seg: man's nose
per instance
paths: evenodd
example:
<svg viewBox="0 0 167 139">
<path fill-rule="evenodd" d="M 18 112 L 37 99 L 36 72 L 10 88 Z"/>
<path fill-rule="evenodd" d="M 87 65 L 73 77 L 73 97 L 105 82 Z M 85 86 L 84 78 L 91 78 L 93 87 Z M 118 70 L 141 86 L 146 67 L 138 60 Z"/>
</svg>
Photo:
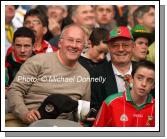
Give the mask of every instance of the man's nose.
<svg viewBox="0 0 167 139">
<path fill-rule="evenodd" d="M 142 86 L 146 86 L 146 81 L 145 78 L 142 82 Z"/>
<path fill-rule="evenodd" d="M 22 45 L 21 50 L 21 52 L 25 52 L 25 49 Z"/>
<path fill-rule="evenodd" d="M 121 44 L 120 43 L 118 50 L 120 51 L 124 51 L 123 45 Z"/>
<path fill-rule="evenodd" d="M 74 47 L 77 47 L 77 41 L 75 40 L 73 40 L 71 44 L 73 48 Z"/>
</svg>

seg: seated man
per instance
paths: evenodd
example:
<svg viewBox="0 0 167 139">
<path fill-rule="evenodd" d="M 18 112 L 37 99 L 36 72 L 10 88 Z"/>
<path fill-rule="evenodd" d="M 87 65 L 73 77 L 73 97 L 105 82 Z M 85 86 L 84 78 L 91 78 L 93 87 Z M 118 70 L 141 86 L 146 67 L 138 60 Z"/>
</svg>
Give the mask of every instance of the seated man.
<svg viewBox="0 0 167 139">
<path fill-rule="evenodd" d="M 99 127 L 105 127 L 103 126 L 110 127 L 154 127 L 155 125 L 155 101 L 151 94 L 150 93 L 151 89 L 153 89 L 155 84 L 155 66 L 152 62 L 146 61 L 140 61 L 142 62 L 138 62 L 132 72 L 132 78 L 133 86 L 131 90 L 127 89 L 127 90 L 121 93 L 114 94 L 108 97 L 103 103 L 94 123 L 94 126 Z"/>
<path fill-rule="evenodd" d="M 7 54 L 5 62 L 5 66 L 6 70 L 5 75 L 5 86 L 8 87 L 10 85 L 14 78 L 16 74 L 19 70 L 21 66 L 27 59 L 33 55 L 34 44 L 35 40 L 35 36 L 32 30 L 28 28 L 24 27 L 20 27 L 22 28 L 19 28 L 15 31 L 13 39 L 13 44 L 11 48 L 11 53 Z"/>
<path fill-rule="evenodd" d="M 90 83 L 88 80 L 84 80 L 90 78 L 89 74 L 86 69 L 81 66 L 78 62 L 78 59 L 84 47 L 85 39 L 85 33 L 81 27 L 77 25 L 73 24 L 64 28 L 60 37 L 59 45 L 60 49 L 56 52 L 52 53 L 45 53 L 37 55 L 29 59 L 23 64 L 21 69 L 20 69 L 10 87 L 9 91 L 7 95 L 8 102 L 13 114 L 13 120 L 8 120 L 8 113 L 6 116 L 6 126 L 26 126 L 42 118 L 38 110 L 38 109 L 46 98 L 51 95 L 56 94 L 63 94 L 68 96 L 74 100 L 78 100 L 80 99 L 90 101 Z M 70 119 L 75 121 L 72 113 L 64 113 L 59 116 L 59 118 L 64 119 Z"/>
<path fill-rule="evenodd" d="M 109 33 L 106 29 L 102 28 L 94 28 L 89 38 L 90 44 L 89 48 L 79 59 L 79 61 L 83 67 L 84 66 L 87 69 L 90 74 L 91 78 L 98 79 L 96 80 L 100 79 L 101 76 L 104 80 L 94 81 L 91 82 L 91 107 L 97 109 L 101 106 L 99 106 L 99 102 L 102 98 L 104 100 L 103 96 L 102 96 L 100 91 L 101 87 L 105 80 L 105 78 L 103 75 L 103 69 L 106 63 L 108 63 L 106 59 L 106 55 L 108 51 L 108 46 L 107 41 L 109 34 Z"/>
<path fill-rule="evenodd" d="M 108 46 L 107 41 L 109 34 L 109 33 L 106 29 L 100 28 L 94 28 L 89 38 L 90 44 L 89 48 L 79 59 L 79 61 L 83 67 L 84 66 L 87 69 L 90 75 L 91 79 L 93 79 L 91 82 L 91 98 L 90 107 L 96 109 L 97 111 L 100 106 L 99 104 L 103 98 L 104 101 L 103 95 L 102 97 L 101 93 L 101 90 L 102 86 L 105 81 L 106 78 L 103 73 L 103 69 L 107 62 L 106 57 L 106 55 L 108 51 Z M 89 126 L 91 125 L 90 123 Z M 96 116 L 95 114 L 94 116 Z"/>
</svg>

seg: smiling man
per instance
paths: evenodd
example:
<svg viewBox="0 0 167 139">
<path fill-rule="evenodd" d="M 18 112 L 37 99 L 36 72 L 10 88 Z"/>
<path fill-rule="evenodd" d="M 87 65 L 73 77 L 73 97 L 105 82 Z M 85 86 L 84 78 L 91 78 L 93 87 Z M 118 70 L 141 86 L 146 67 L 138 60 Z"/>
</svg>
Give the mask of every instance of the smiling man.
<svg viewBox="0 0 167 139">
<path fill-rule="evenodd" d="M 13 113 L 13 120 L 6 120 L 6 126 L 26 126 L 40 119 L 41 117 L 40 113 L 39 113 L 38 109 L 44 100 L 48 96 L 54 94 L 63 94 L 68 96 L 75 100 L 79 100 L 80 99 L 90 101 L 90 82 L 88 81 L 78 84 L 77 81 L 73 82 L 50 82 L 49 79 L 50 77 L 74 78 L 80 76 L 84 78 L 90 78 L 89 74 L 85 68 L 78 63 L 78 59 L 84 47 L 85 39 L 85 34 L 83 29 L 79 25 L 73 24 L 64 28 L 60 37 L 59 45 L 60 49 L 56 52 L 52 53 L 47 53 L 36 55 L 25 62 L 20 70 L 16 76 L 10 87 L 7 97 L 9 103 L 9 107 L 10 107 Z M 60 115 L 60 119 L 69 119 L 75 121 L 73 113 L 65 113 L 64 115 Z M 36 78 L 37 80 L 33 82 L 26 82 L 26 80 L 18 80 L 19 76 L 23 76 L 26 78 Z"/>
<path fill-rule="evenodd" d="M 95 15 L 93 7 L 90 5 L 80 5 L 76 6 L 73 6 L 72 9 L 72 18 L 73 22 L 82 26 L 84 26 L 88 28 L 88 29 L 92 29 L 95 25 Z"/>
<path fill-rule="evenodd" d="M 109 36 L 107 39 L 108 40 L 107 42 L 109 50 L 111 57 L 111 61 L 108 63 L 104 63 L 102 68 L 101 75 L 102 73 L 103 77 L 106 77 L 106 80 L 99 89 L 98 93 L 95 92 L 94 94 L 94 98 L 96 98 L 96 102 L 98 102 L 94 104 L 94 109 L 95 107 L 98 111 L 102 103 L 105 99 L 106 98 L 112 94 L 120 92 L 125 91 L 128 86 L 128 85 L 125 81 L 124 77 L 128 78 L 129 81 L 131 81 L 131 77 L 130 75 L 135 64 L 136 63 L 131 61 L 132 55 L 132 50 L 134 46 L 133 38 L 130 31 L 127 27 L 123 26 L 118 26 L 120 27 L 115 27 L 114 29 L 110 31 Z"/>
<path fill-rule="evenodd" d="M 135 67 L 132 72 L 132 78 L 133 86 L 131 90 L 129 92 L 128 88 L 126 91 L 115 94 L 110 96 L 104 101 L 96 119 L 95 123 L 94 121 L 94 126 L 102 127 L 105 126 L 110 127 L 108 126 L 121 127 L 154 127 L 155 125 L 155 100 L 150 93 L 150 91 L 154 88 L 155 84 L 155 66 L 152 62 L 146 61 L 142 61 L 138 63 L 137 63 Z"/>
<path fill-rule="evenodd" d="M 132 50 L 134 46 L 133 38 L 128 28 L 124 26 L 119 26 L 121 27 L 116 27 L 110 32 L 109 45 L 109 51 L 111 56 L 111 60 L 107 69 L 106 67 L 107 79 L 105 85 L 106 94 L 109 95 L 113 94 L 114 93 L 123 91 L 126 89 L 125 82 L 123 78 L 126 75 L 131 75 L 131 72 L 133 67 L 135 63 L 134 64 L 131 60 L 132 56 Z"/>
</svg>

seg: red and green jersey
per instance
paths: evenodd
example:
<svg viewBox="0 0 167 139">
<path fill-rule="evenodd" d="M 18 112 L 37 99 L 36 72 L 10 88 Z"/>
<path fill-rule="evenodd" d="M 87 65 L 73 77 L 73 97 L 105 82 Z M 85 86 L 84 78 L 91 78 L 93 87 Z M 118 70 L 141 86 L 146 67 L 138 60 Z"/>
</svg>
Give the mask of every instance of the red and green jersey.
<svg viewBox="0 0 167 139">
<path fill-rule="evenodd" d="M 94 125 L 96 127 L 140 127 L 154 127 L 155 125 L 155 101 L 151 94 L 148 97 L 146 103 L 140 106 L 138 106 L 135 104 L 134 104 L 130 94 L 130 92 L 123 92 L 125 93 L 120 93 L 114 94 L 110 96 L 104 101 L 96 118 L 96 122 L 95 120 Z"/>
</svg>

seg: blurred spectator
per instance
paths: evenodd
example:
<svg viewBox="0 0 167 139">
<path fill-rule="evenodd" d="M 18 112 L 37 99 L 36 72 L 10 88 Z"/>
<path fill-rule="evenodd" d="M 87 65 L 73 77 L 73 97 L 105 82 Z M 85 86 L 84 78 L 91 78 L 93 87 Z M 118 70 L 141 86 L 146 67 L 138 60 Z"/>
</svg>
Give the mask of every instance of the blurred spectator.
<svg viewBox="0 0 167 139">
<path fill-rule="evenodd" d="M 48 29 L 48 20 L 47 16 L 43 13 L 36 9 L 32 9 L 28 11 L 27 12 L 24 18 L 24 26 L 29 28 L 33 30 L 35 34 L 35 42 L 34 46 L 35 48 L 34 52 L 37 54 L 38 53 L 43 53 L 56 51 L 57 49 L 53 47 L 45 40 L 43 38 L 46 33 Z"/>
<path fill-rule="evenodd" d="M 27 59 L 33 55 L 34 44 L 35 40 L 35 36 L 32 30 L 28 28 L 24 27 L 20 27 L 22 28 L 19 28 L 15 31 L 13 39 L 12 52 L 8 55 L 6 57 L 5 66 L 6 70 L 5 75 L 5 86 L 8 87 L 10 85 L 14 78 L 16 74 L 19 70 L 21 66 Z"/>
<path fill-rule="evenodd" d="M 95 26 L 95 14 L 93 6 L 89 5 L 74 5 L 73 7 L 72 5 L 71 13 L 71 17 L 73 22 L 79 25 L 85 30 L 86 34 L 86 42 L 85 47 L 83 51 L 84 54 L 86 50 L 87 52 L 88 46 L 89 48 L 88 43 L 89 37 L 92 31 Z"/>
<path fill-rule="evenodd" d="M 155 33 L 155 7 L 152 5 L 144 5 L 146 6 L 141 6 L 138 8 L 136 10 L 133 15 L 134 17 L 134 22 L 136 24 L 134 25 L 139 24 L 145 27 L 146 31 L 147 31 L 151 33 Z M 152 43 L 150 47 L 149 45 L 148 51 L 149 49 L 147 57 L 148 59 L 149 60 L 153 62 L 155 62 L 155 43 Z M 155 39 L 155 36 L 154 37 Z"/>
<path fill-rule="evenodd" d="M 14 26 L 12 21 L 15 15 L 15 10 L 16 10 L 18 6 L 16 5 L 5 5 L 5 56 L 6 54 L 8 49 L 11 45 L 13 38 L 14 31 L 16 30 L 15 26 Z"/>
<path fill-rule="evenodd" d="M 148 60 L 154 63 L 155 63 L 155 42 L 154 42 L 149 46 L 148 50 L 148 54 L 146 58 Z"/>
<path fill-rule="evenodd" d="M 13 23 L 16 28 L 19 28 L 23 26 L 23 22 L 24 22 L 24 17 L 27 11 L 27 8 L 29 9 L 30 7 L 29 8 L 28 7 L 26 8 L 26 5 L 24 6 L 23 5 L 20 5 L 16 10 L 15 15 L 12 21 L 13 21 Z M 25 7 L 26 9 L 24 9 Z M 27 6 L 28 6 L 28 5 Z"/>
<path fill-rule="evenodd" d="M 116 23 L 114 17 L 115 15 L 114 6 L 110 5 L 96 5 L 95 8 L 95 16 L 96 18 L 97 26 L 107 29 L 109 31 L 111 31 L 116 25 Z"/>
<path fill-rule="evenodd" d="M 128 25 L 127 25 L 130 30 L 135 26 L 134 23 L 133 14 L 135 10 L 140 6 L 138 5 L 128 5 L 128 20 L 127 18 L 128 22 Z"/>
<path fill-rule="evenodd" d="M 137 25 L 137 24 L 141 25 L 145 27 L 146 31 L 150 32 L 154 32 L 155 28 L 155 7 L 150 5 L 143 5 L 145 6 L 141 6 L 137 8 L 133 14 L 134 20 L 134 24 Z"/>
<path fill-rule="evenodd" d="M 65 19 L 63 20 L 62 27 L 63 28 L 68 25 L 72 24 L 73 22 L 71 18 L 72 16 L 71 17 L 72 13 L 72 9 L 73 5 L 68 5 L 67 11 L 67 15 Z"/>
<path fill-rule="evenodd" d="M 50 6 L 52 5 L 48 6 L 48 12 L 47 16 L 48 14 L 49 26 L 49 31 L 51 31 L 51 33 L 52 33 L 54 37 L 61 34 L 61 28 L 64 17 L 65 19 L 67 15 L 67 6 L 63 5 L 58 5 Z"/>
<path fill-rule="evenodd" d="M 152 33 L 147 32 L 144 27 L 145 26 L 137 25 L 131 30 L 135 43 L 135 46 L 133 48 L 132 54 L 133 52 L 132 60 L 137 61 L 145 60 L 148 52 L 148 48 L 151 43 L 152 45 L 152 43 L 154 40 L 154 34 Z"/>
<path fill-rule="evenodd" d="M 49 41 L 52 46 L 57 47 L 58 43 L 59 37 L 63 28 L 62 24 L 63 24 L 64 19 L 67 17 L 68 11 L 67 12 L 68 8 L 67 10 L 68 7 L 64 5 L 55 5 L 53 6 L 49 5 L 48 8 L 48 14 L 47 12 L 49 24 L 48 27 L 50 34 L 50 36 L 52 36 L 49 40 Z"/>
<path fill-rule="evenodd" d="M 115 13 L 115 19 L 117 23 L 118 26 L 127 26 L 128 22 L 128 6 L 126 5 L 116 5 L 115 7 L 114 5 Z"/>
<path fill-rule="evenodd" d="M 93 7 L 90 5 L 76 5 L 72 6 L 72 18 L 73 22 L 79 25 L 85 27 L 88 31 L 90 35 L 92 31 L 92 30 L 95 25 L 95 15 Z"/>
</svg>

